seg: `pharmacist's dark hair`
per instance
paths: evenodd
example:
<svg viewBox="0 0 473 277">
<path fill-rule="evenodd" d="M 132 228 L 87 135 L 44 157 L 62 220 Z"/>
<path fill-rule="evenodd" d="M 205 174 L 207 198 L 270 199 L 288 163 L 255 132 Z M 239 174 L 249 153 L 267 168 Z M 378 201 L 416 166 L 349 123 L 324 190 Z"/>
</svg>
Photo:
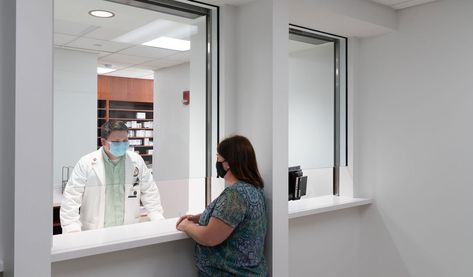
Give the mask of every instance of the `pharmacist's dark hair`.
<svg viewBox="0 0 473 277">
<path fill-rule="evenodd" d="M 113 131 L 128 131 L 128 127 L 126 125 L 123 121 L 106 121 L 101 127 L 101 138 L 105 139 L 109 139 L 108 138 Z"/>
<path fill-rule="evenodd" d="M 255 152 L 249 140 L 243 136 L 236 135 L 225 139 L 219 143 L 217 150 L 218 154 L 227 162 L 233 175 L 239 180 L 259 188 L 264 188 L 264 183 L 258 169 Z"/>
</svg>

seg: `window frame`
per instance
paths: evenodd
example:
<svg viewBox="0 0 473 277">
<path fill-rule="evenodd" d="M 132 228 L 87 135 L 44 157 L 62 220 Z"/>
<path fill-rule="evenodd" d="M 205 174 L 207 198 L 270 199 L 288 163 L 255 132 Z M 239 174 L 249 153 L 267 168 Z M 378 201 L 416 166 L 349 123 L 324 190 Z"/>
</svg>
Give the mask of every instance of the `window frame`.
<svg viewBox="0 0 473 277">
<path fill-rule="evenodd" d="M 333 174 L 333 195 L 340 196 L 340 167 L 344 167 L 348 166 L 348 38 L 346 37 L 305 27 L 293 24 L 289 24 L 289 35 L 294 35 L 311 39 L 315 39 L 322 40 L 334 43 L 334 62 L 335 68 L 333 76 L 334 78 L 334 150 L 333 155 L 334 159 Z M 341 119 L 344 115 L 344 126 L 342 126 Z M 342 141 L 342 127 L 344 129 L 343 144 Z M 344 89 L 341 88 L 342 80 L 345 84 Z M 344 99 L 343 112 L 342 109 L 342 95 Z M 342 62 L 344 63 L 344 71 L 342 74 Z M 342 158 L 342 146 L 344 150 L 343 160 Z M 342 60 L 342 51 L 344 52 L 343 62 Z"/>
</svg>

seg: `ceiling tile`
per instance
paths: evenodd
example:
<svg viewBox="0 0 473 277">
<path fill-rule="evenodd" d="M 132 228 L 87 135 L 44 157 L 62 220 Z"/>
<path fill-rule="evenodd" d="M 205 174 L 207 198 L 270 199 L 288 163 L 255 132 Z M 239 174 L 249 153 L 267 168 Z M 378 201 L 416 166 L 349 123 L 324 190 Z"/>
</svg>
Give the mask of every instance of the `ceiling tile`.
<svg viewBox="0 0 473 277">
<path fill-rule="evenodd" d="M 167 60 L 180 61 L 185 62 L 189 62 L 190 60 L 190 51 L 181 51 L 174 55 L 166 57 Z"/>
<path fill-rule="evenodd" d="M 91 24 L 75 22 L 59 19 L 55 19 L 54 22 L 54 32 L 56 33 L 60 33 L 69 35 L 78 36 L 88 32 L 91 30 L 98 28 L 98 26 L 91 25 Z"/>
<path fill-rule="evenodd" d="M 180 51 L 177 51 L 160 48 L 138 45 L 137 46 L 131 47 L 129 48 L 119 52 L 121 54 L 139 56 L 155 58 L 160 58 L 167 57 L 173 55 L 174 55 Z"/>
<path fill-rule="evenodd" d="M 154 75 L 153 71 L 149 70 L 136 70 L 136 68 L 132 68 L 134 69 L 127 69 L 119 70 L 105 74 L 103 75 L 112 76 L 124 77 L 135 78 L 140 78 L 144 76 L 154 76 Z"/>
<path fill-rule="evenodd" d="M 124 49 L 130 46 L 130 45 L 122 43 L 120 43 L 109 41 L 93 39 L 82 37 L 66 45 L 72 47 L 80 48 L 90 50 L 100 51 L 111 52 L 116 52 Z"/>
<path fill-rule="evenodd" d="M 61 46 L 70 42 L 76 38 L 75 36 L 62 34 L 56 33 L 54 35 L 54 45 L 59 46 Z"/>
<path fill-rule="evenodd" d="M 437 0 L 370 0 L 371 2 L 375 2 L 392 8 L 397 10 L 424 4 L 436 1 L 439 1 Z"/>
<path fill-rule="evenodd" d="M 144 68 L 148 69 L 155 70 L 167 67 L 174 66 L 179 64 L 186 63 L 183 61 L 171 60 L 163 59 L 159 59 L 157 60 L 156 60 L 145 63 L 139 65 L 140 68 Z"/>
<path fill-rule="evenodd" d="M 100 64 L 101 63 L 105 63 L 114 64 L 114 63 L 128 65 L 132 65 L 141 64 L 152 60 L 154 58 L 147 57 L 143 57 L 127 55 L 117 54 L 113 54 L 99 59 Z"/>
</svg>

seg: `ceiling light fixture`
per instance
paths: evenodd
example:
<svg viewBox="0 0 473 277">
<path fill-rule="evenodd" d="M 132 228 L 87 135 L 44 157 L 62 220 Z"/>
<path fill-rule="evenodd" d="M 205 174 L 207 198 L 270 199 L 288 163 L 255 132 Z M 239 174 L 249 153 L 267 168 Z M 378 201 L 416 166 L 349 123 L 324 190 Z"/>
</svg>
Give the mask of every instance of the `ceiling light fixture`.
<svg viewBox="0 0 473 277">
<path fill-rule="evenodd" d="M 110 18 L 115 16 L 116 15 L 112 12 L 104 10 L 92 10 L 88 12 L 91 16 L 92 16 L 100 18 Z"/>
<path fill-rule="evenodd" d="M 116 71 L 116 69 L 104 67 L 97 67 L 97 74 L 106 74 L 111 72 Z"/>
<path fill-rule="evenodd" d="M 190 50 L 191 46 L 191 44 L 189 40 L 185 40 L 172 38 L 168 37 L 159 37 L 159 38 L 143 43 L 142 44 L 142 45 L 167 49 L 181 51 L 186 51 Z"/>
</svg>

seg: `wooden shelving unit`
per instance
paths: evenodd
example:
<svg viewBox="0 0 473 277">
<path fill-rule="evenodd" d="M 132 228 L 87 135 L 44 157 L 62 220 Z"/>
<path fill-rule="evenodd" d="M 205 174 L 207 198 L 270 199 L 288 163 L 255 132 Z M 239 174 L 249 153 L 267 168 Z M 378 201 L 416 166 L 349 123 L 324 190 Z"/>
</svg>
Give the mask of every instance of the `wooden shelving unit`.
<svg viewBox="0 0 473 277">
<path fill-rule="evenodd" d="M 152 154 L 149 154 L 149 150 L 153 150 L 153 145 L 144 145 L 146 140 L 151 144 L 153 143 L 153 127 L 145 127 L 145 124 L 153 124 L 154 117 L 153 100 L 153 91 L 154 89 L 153 80 L 98 75 L 98 94 L 97 117 L 97 147 L 101 147 L 100 138 L 101 130 L 100 126 L 108 120 L 119 120 L 129 123 L 129 139 L 132 143 L 140 141 L 140 145 L 129 145 L 137 152 L 141 155 L 147 164 L 152 164 Z M 132 121 L 139 126 L 131 125 Z M 139 117 L 138 113 L 145 114 Z"/>
<path fill-rule="evenodd" d="M 133 145 L 130 142 L 130 147 L 134 148 L 134 151 L 139 153 L 143 158 L 147 164 L 152 164 L 152 154 L 149 154 L 148 150 L 152 150 L 153 145 L 146 145 L 145 141 L 153 142 L 153 135 L 149 133 L 153 131 L 154 128 L 144 127 L 145 124 L 153 124 L 153 103 L 145 102 L 136 102 L 116 100 L 98 100 L 97 119 L 97 147 L 101 147 L 100 139 L 101 127 L 107 120 L 120 120 L 126 123 L 129 127 L 129 140 L 135 142 L 140 141 L 140 145 Z M 137 113 L 141 113 L 145 117 L 139 118 Z M 136 135 L 141 132 L 146 132 L 146 134 Z M 139 127 L 133 127 L 136 123 Z"/>
</svg>

